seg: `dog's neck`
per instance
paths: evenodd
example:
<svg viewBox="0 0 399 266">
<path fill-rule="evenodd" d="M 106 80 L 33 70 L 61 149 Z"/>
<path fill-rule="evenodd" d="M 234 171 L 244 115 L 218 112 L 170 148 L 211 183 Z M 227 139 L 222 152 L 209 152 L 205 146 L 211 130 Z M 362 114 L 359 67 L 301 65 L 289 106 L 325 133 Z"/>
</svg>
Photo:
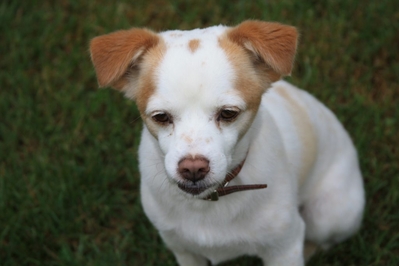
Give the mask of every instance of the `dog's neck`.
<svg viewBox="0 0 399 266">
<path fill-rule="evenodd" d="M 208 196 L 203 199 L 205 200 L 214 201 L 218 201 L 219 197 L 230 194 L 236 192 L 249 190 L 262 189 L 267 187 L 267 184 L 262 184 L 242 185 L 228 186 L 229 182 L 235 178 L 238 175 L 242 168 L 245 162 L 246 157 L 245 159 L 230 172 L 227 174 L 224 180 L 217 189 L 216 189 Z"/>
</svg>

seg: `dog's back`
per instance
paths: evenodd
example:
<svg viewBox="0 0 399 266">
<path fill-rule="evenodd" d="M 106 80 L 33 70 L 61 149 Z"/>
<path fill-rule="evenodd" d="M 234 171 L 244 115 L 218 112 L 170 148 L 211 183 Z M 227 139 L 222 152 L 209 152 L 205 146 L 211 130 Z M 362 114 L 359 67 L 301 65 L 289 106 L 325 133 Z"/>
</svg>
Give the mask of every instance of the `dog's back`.
<svg viewBox="0 0 399 266">
<path fill-rule="evenodd" d="M 362 177 L 359 168 L 357 154 L 350 137 L 332 112 L 306 91 L 300 90 L 285 81 L 280 81 L 273 84 L 272 88 L 264 95 L 262 105 L 272 116 L 281 134 L 290 166 L 298 179 L 298 204 L 303 218 L 306 224 L 306 239 L 312 242 L 318 243 L 321 247 L 326 248 L 341 241 L 356 232 L 360 224 L 364 206 L 364 193 Z"/>
</svg>

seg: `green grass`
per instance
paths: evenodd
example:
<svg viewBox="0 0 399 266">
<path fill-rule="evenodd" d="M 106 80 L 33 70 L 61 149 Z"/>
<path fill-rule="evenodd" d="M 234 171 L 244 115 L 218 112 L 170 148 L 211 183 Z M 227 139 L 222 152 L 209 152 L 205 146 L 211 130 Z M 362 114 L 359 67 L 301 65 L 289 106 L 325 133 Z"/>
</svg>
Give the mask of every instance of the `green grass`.
<svg viewBox="0 0 399 266">
<path fill-rule="evenodd" d="M 328 252 L 317 254 L 308 265 L 399 265 L 399 20 L 399 2 L 394 0 L 376 1 L 291 1 L 287 0 L 259 1 L 169 1 L 164 0 L 76 1 L 12 1 L 2 0 L 0 4 L 0 265 L 175 265 L 173 255 L 167 250 L 142 211 L 139 196 L 139 179 L 136 156 L 141 124 L 135 105 L 114 90 L 98 90 L 88 51 L 88 43 L 92 37 L 119 29 L 135 26 L 163 30 L 177 28 L 186 29 L 223 23 L 233 25 L 247 18 L 278 21 L 297 26 L 302 35 L 291 82 L 313 93 L 333 110 L 348 129 L 358 149 L 367 192 L 367 206 L 363 226 L 359 234 Z M 242 258 L 223 265 L 262 265 L 258 259 Z"/>
</svg>

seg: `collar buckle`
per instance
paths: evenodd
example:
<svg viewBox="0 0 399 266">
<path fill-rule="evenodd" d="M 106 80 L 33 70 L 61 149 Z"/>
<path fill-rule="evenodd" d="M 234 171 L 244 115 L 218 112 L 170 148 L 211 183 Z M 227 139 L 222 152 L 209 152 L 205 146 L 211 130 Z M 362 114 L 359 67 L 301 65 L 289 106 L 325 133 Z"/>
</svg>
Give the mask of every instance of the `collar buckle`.
<svg viewBox="0 0 399 266">
<path fill-rule="evenodd" d="M 218 201 L 219 199 L 219 194 L 217 190 L 215 190 L 210 194 L 209 199 L 207 197 L 206 200 L 214 201 Z"/>
</svg>

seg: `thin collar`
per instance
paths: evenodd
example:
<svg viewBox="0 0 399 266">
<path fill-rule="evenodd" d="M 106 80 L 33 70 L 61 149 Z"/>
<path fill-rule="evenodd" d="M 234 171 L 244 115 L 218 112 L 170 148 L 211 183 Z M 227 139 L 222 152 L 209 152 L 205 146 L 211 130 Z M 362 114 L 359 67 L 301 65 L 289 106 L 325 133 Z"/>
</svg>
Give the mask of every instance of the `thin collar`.
<svg viewBox="0 0 399 266">
<path fill-rule="evenodd" d="M 262 189 L 267 187 L 267 184 L 262 184 L 242 185 L 228 186 L 229 182 L 235 178 L 238 175 L 242 168 L 244 164 L 246 158 L 243 158 L 245 159 L 230 172 L 227 174 L 223 182 L 208 196 L 202 199 L 212 201 L 218 201 L 219 197 L 227 195 L 236 192 L 250 190 Z"/>
</svg>

